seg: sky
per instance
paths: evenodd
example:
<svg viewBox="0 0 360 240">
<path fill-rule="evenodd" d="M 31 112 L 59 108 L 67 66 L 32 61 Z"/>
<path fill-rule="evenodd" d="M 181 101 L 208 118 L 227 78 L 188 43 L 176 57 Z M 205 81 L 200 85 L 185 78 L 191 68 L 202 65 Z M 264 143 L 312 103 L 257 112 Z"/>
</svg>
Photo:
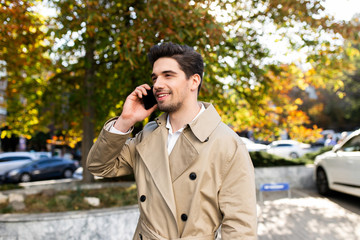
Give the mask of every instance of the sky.
<svg viewBox="0 0 360 240">
<path fill-rule="evenodd" d="M 325 11 L 326 11 L 332 15 L 334 15 L 336 19 L 341 20 L 346 20 L 346 21 L 350 20 L 355 13 L 360 13 L 360 0 L 326 0 L 325 3 Z"/>
</svg>

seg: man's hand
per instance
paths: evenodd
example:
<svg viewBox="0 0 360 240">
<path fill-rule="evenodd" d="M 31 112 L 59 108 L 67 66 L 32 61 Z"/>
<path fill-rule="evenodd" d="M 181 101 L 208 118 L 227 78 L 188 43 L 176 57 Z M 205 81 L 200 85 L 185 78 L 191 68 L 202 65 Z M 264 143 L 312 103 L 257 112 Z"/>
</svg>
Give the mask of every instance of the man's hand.
<svg viewBox="0 0 360 240">
<path fill-rule="evenodd" d="M 157 104 L 151 108 L 147 110 L 145 108 L 142 101 L 143 96 L 147 94 L 146 90 L 151 90 L 150 86 L 148 84 L 144 84 L 139 86 L 127 97 L 123 107 L 123 110 L 120 116 L 117 120 L 114 126 L 118 130 L 123 132 L 127 132 L 135 123 L 143 120 L 149 116 L 157 108 Z"/>
</svg>

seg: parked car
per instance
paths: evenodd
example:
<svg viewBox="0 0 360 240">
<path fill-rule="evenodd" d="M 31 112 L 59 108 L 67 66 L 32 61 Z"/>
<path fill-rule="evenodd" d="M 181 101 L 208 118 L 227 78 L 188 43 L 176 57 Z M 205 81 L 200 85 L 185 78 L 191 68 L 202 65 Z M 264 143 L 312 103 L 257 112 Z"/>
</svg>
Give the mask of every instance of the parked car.
<svg viewBox="0 0 360 240">
<path fill-rule="evenodd" d="M 315 170 L 314 175 L 316 180 L 316 184 L 318 192 L 323 195 L 327 194 L 332 190 L 338 191 L 360 197 L 360 129 L 351 134 L 343 141 L 339 144 L 334 146 L 332 150 L 319 155 L 315 159 Z"/>
<path fill-rule="evenodd" d="M 242 142 L 243 141 L 247 148 L 249 152 L 258 151 L 265 151 L 267 149 L 267 145 L 258 143 L 256 143 L 253 141 L 247 138 L 243 137 L 241 137 Z"/>
<path fill-rule="evenodd" d="M 311 152 L 311 146 L 312 145 L 303 143 L 293 140 L 277 140 L 279 141 L 275 141 L 268 145 L 267 152 L 270 154 L 278 155 L 278 156 L 286 158 L 297 158 L 309 152 Z"/>
<path fill-rule="evenodd" d="M 4 153 L 0 153 L 0 179 L 1 179 L 5 172 L 9 171 L 10 170 L 21 166 L 34 160 L 43 158 L 47 158 L 51 157 L 51 152 L 6 152 Z"/>
<path fill-rule="evenodd" d="M 4 174 L 3 179 L 4 182 L 27 182 L 35 180 L 45 180 L 57 178 L 71 178 L 76 169 L 79 167 L 79 162 L 68 159 L 57 157 L 51 157 L 51 158 L 36 160 L 32 161 L 14 169 L 8 171 Z"/>
</svg>

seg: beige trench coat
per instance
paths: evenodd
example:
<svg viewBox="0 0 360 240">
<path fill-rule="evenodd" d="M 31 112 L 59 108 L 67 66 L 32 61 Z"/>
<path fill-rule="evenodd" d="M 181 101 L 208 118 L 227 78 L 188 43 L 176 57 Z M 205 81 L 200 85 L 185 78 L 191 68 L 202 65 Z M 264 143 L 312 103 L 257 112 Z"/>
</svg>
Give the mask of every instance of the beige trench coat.
<svg viewBox="0 0 360 240">
<path fill-rule="evenodd" d="M 245 146 L 235 132 L 223 123 L 212 104 L 204 103 L 206 110 L 193 122 L 186 126 L 169 157 L 167 150 L 167 141 L 166 114 L 161 115 L 156 121 L 148 123 L 141 132 L 131 139 L 129 135 L 120 135 L 108 132 L 109 126 L 115 119 L 108 121 L 90 152 L 87 161 L 88 168 L 95 176 L 114 177 L 134 172 L 139 199 L 140 216 L 137 228 L 133 239 L 162 239 L 213 240 L 217 230 L 221 224 L 221 234 L 223 240 L 256 239 L 256 199 L 254 173 L 253 165 Z"/>
</svg>

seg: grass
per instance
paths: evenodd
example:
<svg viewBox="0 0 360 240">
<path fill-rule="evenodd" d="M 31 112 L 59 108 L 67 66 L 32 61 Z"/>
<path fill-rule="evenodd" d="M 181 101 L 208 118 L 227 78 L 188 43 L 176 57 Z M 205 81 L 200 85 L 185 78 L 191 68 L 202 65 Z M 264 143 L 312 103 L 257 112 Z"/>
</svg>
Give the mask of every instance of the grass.
<svg viewBox="0 0 360 240">
<path fill-rule="evenodd" d="M 82 210 L 88 210 L 96 208 L 101 208 L 118 207 L 135 204 L 137 203 L 137 194 L 135 185 L 129 188 L 115 187 L 108 187 L 100 189 L 78 189 L 74 191 L 68 190 L 53 192 L 53 194 L 39 193 L 40 194 L 27 195 L 24 202 L 26 207 L 25 209 L 17 211 L 7 204 L 9 203 L 0 204 L 0 213 L 37 213 L 58 212 Z M 92 206 L 85 201 L 85 197 L 95 197 L 100 199 L 100 205 L 97 207 Z"/>
<path fill-rule="evenodd" d="M 16 189 L 21 189 L 24 188 L 16 184 L 0 184 L 0 191 L 4 191 Z"/>
</svg>

